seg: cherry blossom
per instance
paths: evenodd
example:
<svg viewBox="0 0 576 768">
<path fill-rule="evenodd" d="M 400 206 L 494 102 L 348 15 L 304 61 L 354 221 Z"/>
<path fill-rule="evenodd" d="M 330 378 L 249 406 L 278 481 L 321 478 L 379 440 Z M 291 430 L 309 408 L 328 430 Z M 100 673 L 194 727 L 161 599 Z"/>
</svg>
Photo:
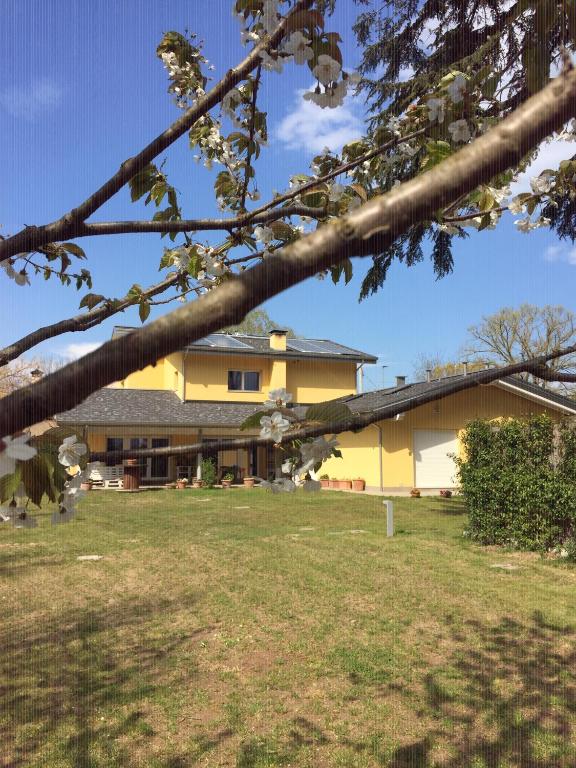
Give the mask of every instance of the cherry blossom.
<svg viewBox="0 0 576 768">
<path fill-rule="evenodd" d="M 435 122 L 442 123 L 444 122 L 445 114 L 444 108 L 445 106 L 445 100 L 442 98 L 431 98 L 427 100 L 428 113 L 428 117 L 431 123 Z"/>
<path fill-rule="evenodd" d="M 325 54 L 321 54 L 318 58 L 317 64 L 312 71 L 315 77 L 325 86 L 337 80 L 341 69 L 341 65 L 329 55 Z"/>
<path fill-rule="evenodd" d="M 531 178 L 530 183 L 532 190 L 535 194 L 547 194 L 551 189 L 555 180 L 555 174 L 545 171 L 537 177 Z"/>
<path fill-rule="evenodd" d="M 260 421 L 261 429 L 260 436 L 264 438 L 271 438 L 275 444 L 281 442 L 283 434 L 290 428 L 290 422 L 286 419 L 278 412 L 274 412 L 271 417 L 263 416 Z"/>
<path fill-rule="evenodd" d="M 452 139 L 455 143 L 460 142 L 466 142 L 472 137 L 467 123 L 465 119 L 460 119 L 453 122 L 448 125 L 448 130 L 451 134 Z"/>
<path fill-rule="evenodd" d="M 27 433 L 17 437 L 5 436 L 0 442 L 0 477 L 12 474 L 15 472 L 17 460 L 26 461 L 34 457 L 37 453 L 37 449 L 27 444 L 28 440 L 32 437 Z"/>
<path fill-rule="evenodd" d="M 59 446 L 58 461 L 64 466 L 70 467 L 77 466 L 80 460 L 80 457 L 86 454 L 87 450 L 87 446 L 83 443 L 78 442 L 77 436 L 75 434 L 64 439 L 63 443 Z"/>
<path fill-rule="evenodd" d="M 266 245 L 272 240 L 274 239 L 274 235 L 273 231 L 270 227 L 264 226 L 256 226 L 254 230 L 254 236 L 256 240 Z"/>
<path fill-rule="evenodd" d="M 310 46 L 311 41 L 307 38 L 298 30 L 291 34 L 284 44 L 284 50 L 289 54 L 293 55 L 296 64 L 303 64 L 307 61 L 313 59 L 314 53 Z"/>
<path fill-rule="evenodd" d="M 329 193 L 329 200 L 332 202 L 338 202 L 342 197 L 345 191 L 345 187 L 338 183 L 336 183 L 331 186 Z"/>
<path fill-rule="evenodd" d="M 292 401 L 292 394 L 288 393 L 284 388 L 269 390 L 268 399 L 264 404 L 264 407 L 268 408 L 279 407 L 285 408 L 288 403 Z"/>
<path fill-rule="evenodd" d="M 459 72 L 448 86 L 447 91 L 453 103 L 456 104 L 463 100 L 463 93 L 466 89 L 467 82 L 465 77 Z"/>
</svg>

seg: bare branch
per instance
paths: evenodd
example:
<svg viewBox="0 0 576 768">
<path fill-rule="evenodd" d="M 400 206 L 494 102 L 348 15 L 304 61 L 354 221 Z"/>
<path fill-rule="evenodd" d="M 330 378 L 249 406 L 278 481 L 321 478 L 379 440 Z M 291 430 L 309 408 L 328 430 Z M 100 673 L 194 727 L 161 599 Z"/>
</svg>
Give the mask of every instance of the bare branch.
<svg viewBox="0 0 576 768">
<path fill-rule="evenodd" d="M 162 293 L 169 288 L 178 283 L 179 275 L 172 275 L 163 281 L 142 292 L 139 297 L 131 299 L 124 299 L 115 304 L 105 304 L 86 312 L 38 329 L 0 350 L 0 368 L 41 342 L 68 332 L 75 332 L 86 331 L 112 316 L 139 302 L 140 298 L 148 298 Z"/>
<path fill-rule="evenodd" d="M 284 435 L 281 444 L 285 445 L 296 439 L 305 439 L 327 434 L 337 434 L 347 431 L 362 429 L 373 423 L 394 417 L 398 414 L 407 412 L 440 398 L 437 391 L 432 390 L 415 397 L 411 394 L 404 401 L 400 400 L 364 414 L 352 415 L 347 419 L 331 423 L 317 423 L 307 425 L 293 433 Z M 545 360 L 570 354 L 576 351 L 576 344 L 543 357 L 534 358 L 498 368 L 491 368 L 461 377 L 443 387 L 441 398 L 478 386 L 485 386 L 500 379 L 524 372 L 530 372 L 540 376 L 537 372 L 546 368 Z M 91 452 L 90 461 L 99 461 L 106 460 L 121 461 L 128 458 L 142 458 L 154 456 L 172 456 L 196 454 L 206 450 L 206 443 L 196 443 L 188 445 L 150 449 L 103 452 Z M 210 450 L 220 451 L 274 444 L 271 439 L 258 436 L 248 436 L 241 438 L 216 440 L 210 443 Z"/>
<path fill-rule="evenodd" d="M 123 163 L 115 174 L 83 202 L 60 219 L 49 224 L 38 227 L 27 227 L 13 236 L 0 241 L 0 263 L 20 252 L 34 250 L 41 245 L 60 240 L 70 238 L 75 224 L 83 222 L 119 191 L 127 182 L 180 137 L 195 123 L 221 101 L 226 94 L 261 63 L 261 53 L 275 47 L 282 40 L 289 18 L 294 14 L 311 6 L 314 0 L 299 0 L 288 15 L 281 20 L 273 34 L 257 44 L 244 60 L 236 67 L 229 70 L 224 77 L 211 91 L 201 98 L 167 129 L 159 135 L 135 156 L 130 158 Z"/>
<path fill-rule="evenodd" d="M 202 337 L 239 321 L 251 310 L 270 298 L 314 275 L 353 256 L 364 256 L 382 251 L 413 223 L 431 219 L 433 213 L 466 191 L 474 189 L 497 174 L 517 164 L 525 154 L 576 113 L 576 71 L 558 77 L 498 125 L 429 171 L 368 202 L 347 216 L 330 222 L 238 276 L 228 280 L 199 299 L 124 337 L 108 342 L 97 350 L 70 364 L 31 386 L 15 392 L 1 401 L 0 416 L 0 435 L 9 435 L 56 413 L 70 409 L 95 390 L 144 367 Z"/>
<path fill-rule="evenodd" d="M 545 365 L 540 365 L 529 371 L 535 376 L 546 381 L 559 382 L 576 383 L 576 374 L 568 373 L 552 369 Z"/>
</svg>

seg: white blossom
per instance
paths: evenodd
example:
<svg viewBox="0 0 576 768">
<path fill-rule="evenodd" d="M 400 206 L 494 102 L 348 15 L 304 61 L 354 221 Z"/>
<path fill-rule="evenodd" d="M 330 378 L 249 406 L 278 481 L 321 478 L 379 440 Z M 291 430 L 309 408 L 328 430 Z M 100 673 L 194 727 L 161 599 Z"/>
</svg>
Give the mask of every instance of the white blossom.
<svg viewBox="0 0 576 768">
<path fill-rule="evenodd" d="M 310 46 L 310 40 L 303 35 L 301 31 L 297 30 L 291 34 L 284 44 L 284 50 L 288 53 L 294 56 L 295 63 L 300 65 L 313 58 L 314 53 Z"/>
<path fill-rule="evenodd" d="M 438 123 L 444 123 L 445 113 L 444 109 L 445 105 L 445 100 L 442 98 L 431 98 L 427 100 L 428 113 L 428 117 L 431 123 L 438 121 Z"/>
<path fill-rule="evenodd" d="M 272 34 L 275 30 L 278 24 L 278 0 L 265 0 L 260 19 L 267 33 Z"/>
<path fill-rule="evenodd" d="M 514 223 L 518 230 L 522 232 L 527 233 L 537 228 L 537 225 L 531 221 L 529 217 L 524 218 L 526 219 L 516 220 Z"/>
<path fill-rule="evenodd" d="M 255 42 L 259 42 L 260 37 L 255 31 L 241 30 L 241 41 L 242 45 L 246 45 L 250 41 Z"/>
<path fill-rule="evenodd" d="M 329 200 L 332 202 L 338 202 L 342 197 L 345 191 L 345 187 L 339 183 L 335 183 L 330 187 L 329 194 Z"/>
<path fill-rule="evenodd" d="M 312 91 L 304 93 L 303 99 L 312 102 L 323 109 L 329 106 L 329 100 L 327 92 L 320 92 Z"/>
<path fill-rule="evenodd" d="M 217 259 L 208 255 L 204 255 L 205 272 L 208 274 L 217 277 L 222 276 L 227 270 L 225 264 Z"/>
<path fill-rule="evenodd" d="M 34 457 L 37 453 L 37 449 L 26 444 L 32 435 L 27 433 L 14 438 L 10 436 L 4 436 L 0 442 L 0 477 L 14 473 L 16 468 L 16 460 L 26 461 Z"/>
<path fill-rule="evenodd" d="M 273 231 L 270 227 L 264 226 L 255 226 L 254 232 L 254 236 L 256 240 L 266 245 L 272 240 L 274 239 L 274 235 Z"/>
<path fill-rule="evenodd" d="M 15 270 L 10 260 L 6 260 L 0 263 L 8 278 L 15 281 L 18 286 L 23 286 L 30 283 L 28 276 L 24 269 L 20 271 Z M 25 255 L 26 254 L 17 254 L 15 258 Z"/>
<path fill-rule="evenodd" d="M 471 137 L 470 131 L 466 120 L 460 119 L 449 124 L 448 129 L 454 142 L 467 142 Z"/>
<path fill-rule="evenodd" d="M 325 106 L 331 108 L 342 106 L 347 92 L 347 86 L 345 81 L 339 81 L 337 85 L 329 88 L 325 95 Z"/>
<path fill-rule="evenodd" d="M 69 467 L 77 466 L 81 457 L 87 452 L 87 447 L 84 443 L 78 442 L 77 436 L 73 435 L 72 436 L 65 438 L 59 449 L 58 460 L 61 465 Z"/>
<path fill-rule="evenodd" d="M 330 457 L 334 449 L 338 444 L 337 439 L 326 440 L 324 436 L 320 436 L 312 441 L 301 445 L 300 449 L 303 465 L 296 470 L 296 474 L 304 474 L 312 469 L 314 465 Z"/>
<path fill-rule="evenodd" d="M 283 434 L 290 429 L 290 422 L 286 419 L 278 412 L 274 412 L 271 417 L 263 416 L 260 421 L 261 428 L 260 435 L 263 438 L 267 438 L 272 439 L 274 443 L 279 443 L 282 439 Z"/>
<path fill-rule="evenodd" d="M 517 215 L 523 213 L 525 210 L 525 204 L 521 202 L 519 196 L 513 198 L 508 204 L 508 208 L 510 212 Z"/>
<path fill-rule="evenodd" d="M 543 172 L 540 176 L 531 178 L 530 183 L 532 190 L 535 194 L 545 194 L 550 191 L 554 183 L 555 178 L 553 173 Z"/>
<path fill-rule="evenodd" d="M 452 224 L 448 223 L 441 223 L 438 228 L 441 231 L 451 235 L 457 235 L 460 231 L 458 227 Z"/>
<path fill-rule="evenodd" d="M 451 99 L 454 104 L 461 102 L 463 99 L 463 92 L 465 91 L 467 82 L 465 77 L 459 72 L 452 81 L 447 87 L 447 91 Z"/>
<path fill-rule="evenodd" d="M 332 82 L 336 81 L 339 75 L 341 68 L 341 64 L 326 54 L 321 54 L 318 58 L 318 62 L 312 71 L 315 77 L 325 86 Z"/>
<path fill-rule="evenodd" d="M 292 401 L 292 394 L 288 393 L 284 388 L 269 390 L 268 399 L 264 404 L 264 407 L 268 408 L 279 407 L 286 407 L 288 403 Z"/>
<path fill-rule="evenodd" d="M 264 69 L 270 71 L 274 71 L 278 73 L 282 73 L 283 69 L 283 63 L 282 59 L 278 55 L 276 59 L 272 57 L 265 51 L 262 51 L 261 56 L 262 65 Z"/>
</svg>

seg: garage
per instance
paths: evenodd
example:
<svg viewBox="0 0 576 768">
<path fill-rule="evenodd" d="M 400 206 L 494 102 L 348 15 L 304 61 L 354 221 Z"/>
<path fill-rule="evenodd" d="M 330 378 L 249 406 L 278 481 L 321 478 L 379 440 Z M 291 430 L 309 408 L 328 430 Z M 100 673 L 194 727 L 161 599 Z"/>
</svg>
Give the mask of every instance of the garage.
<svg viewBox="0 0 576 768">
<path fill-rule="evenodd" d="M 415 483 L 418 488 L 435 488 L 454 487 L 456 483 L 456 465 L 450 454 L 456 454 L 458 449 L 457 442 L 457 432 L 449 430 L 413 430 L 413 442 L 415 473 Z"/>
</svg>

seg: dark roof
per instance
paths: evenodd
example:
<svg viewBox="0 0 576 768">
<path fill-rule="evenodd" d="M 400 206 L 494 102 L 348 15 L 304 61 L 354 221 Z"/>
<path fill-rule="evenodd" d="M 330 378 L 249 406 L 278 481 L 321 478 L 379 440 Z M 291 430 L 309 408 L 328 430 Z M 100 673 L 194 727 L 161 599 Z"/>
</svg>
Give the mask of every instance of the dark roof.
<svg viewBox="0 0 576 768">
<path fill-rule="evenodd" d="M 279 351 L 270 348 L 270 335 L 260 336 L 241 334 L 214 333 L 187 346 L 184 350 L 203 353 L 254 354 L 261 356 L 280 358 L 319 359 L 344 360 L 357 362 L 376 363 L 378 358 L 365 352 L 348 347 L 326 339 L 305 339 L 287 338 L 287 351 Z M 121 326 L 115 326 L 112 335 L 113 339 L 126 335 L 137 329 L 133 327 Z"/>
<path fill-rule="evenodd" d="M 361 394 L 342 397 L 338 400 L 346 403 L 353 413 L 367 413 L 389 405 L 397 404 L 399 413 L 405 410 L 409 410 L 411 401 L 422 396 L 429 395 L 431 400 L 438 399 L 453 393 L 450 390 L 454 384 L 467 382 L 470 386 L 474 386 L 480 372 L 475 372 L 466 375 L 462 374 L 435 380 L 415 383 L 368 392 Z M 572 410 L 576 415 L 576 402 L 553 391 L 544 389 L 514 376 L 497 379 L 493 384 L 512 385 L 525 393 L 528 397 L 535 396 L 546 399 L 552 406 L 556 405 Z"/>
<path fill-rule="evenodd" d="M 262 403 L 239 403 L 216 401 L 182 401 L 172 391 L 111 388 L 104 388 L 92 394 L 76 408 L 55 416 L 59 424 L 139 426 L 226 427 L 239 427 L 247 417 L 263 408 Z M 398 413 L 410 409 L 414 400 L 423 396 L 436 400 L 451 394 L 450 388 L 455 384 L 475 385 L 477 373 L 454 376 L 428 382 L 421 382 L 338 398 L 336 402 L 345 402 L 354 414 L 369 413 L 390 405 L 398 405 Z M 526 382 L 516 377 L 505 377 L 492 383 L 510 385 L 523 391 L 528 397 L 535 396 L 545 399 L 553 406 L 569 409 L 576 414 L 576 401 Z M 296 414 L 303 415 L 303 408 L 297 407 Z"/>
<path fill-rule="evenodd" d="M 78 406 L 55 417 L 59 424 L 143 426 L 145 425 L 194 427 L 213 426 L 239 426 L 248 416 L 263 408 L 262 403 L 230 403 L 210 401 L 181 401 L 176 394 L 170 391 L 114 388 L 104 388 L 92 394 Z"/>
</svg>

